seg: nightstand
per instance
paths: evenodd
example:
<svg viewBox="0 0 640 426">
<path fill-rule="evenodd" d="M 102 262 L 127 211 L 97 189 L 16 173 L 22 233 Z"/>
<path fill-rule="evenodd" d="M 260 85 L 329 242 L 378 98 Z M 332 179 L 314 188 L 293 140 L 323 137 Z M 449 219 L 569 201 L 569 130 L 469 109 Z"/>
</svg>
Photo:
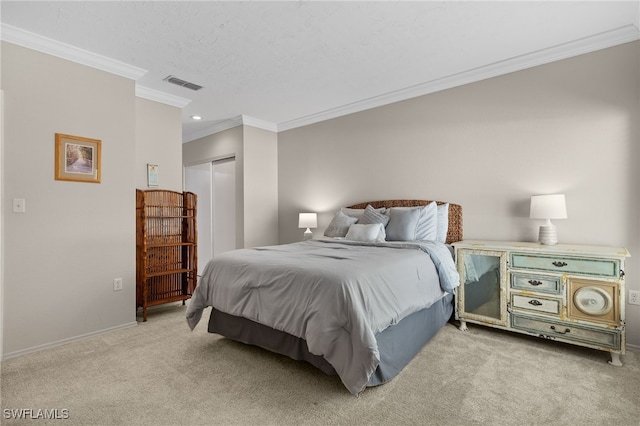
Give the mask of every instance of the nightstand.
<svg viewBox="0 0 640 426">
<path fill-rule="evenodd" d="M 457 266 L 461 282 L 456 295 L 455 317 L 460 321 L 460 329 L 465 331 L 468 322 L 611 352 L 611 365 L 621 366 L 620 355 L 625 353 L 625 302 L 624 262 L 629 253 L 625 248 L 561 244 L 549 246 L 526 242 L 462 241 L 454 244 Z"/>
</svg>

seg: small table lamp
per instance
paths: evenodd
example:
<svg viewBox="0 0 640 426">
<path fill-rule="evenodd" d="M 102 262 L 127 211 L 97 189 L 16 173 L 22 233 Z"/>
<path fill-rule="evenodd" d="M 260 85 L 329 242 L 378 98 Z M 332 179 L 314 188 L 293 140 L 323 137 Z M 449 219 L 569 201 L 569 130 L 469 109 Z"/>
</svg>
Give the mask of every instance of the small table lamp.
<svg viewBox="0 0 640 426">
<path fill-rule="evenodd" d="M 299 228 L 306 228 L 306 231 L 304 233 L 304 240 L 312 239 L 313 235 L 310 228 L 317 228 L 317 213 L 299 213 Z"/>
<path fill-rule="evenodd" d="M 553 195 L 540 195 L 531 197 L 530 214 L 530 218 L 535 219 L 546 219 L 545 224 L 540 226 L 539 231 L 539 243 L 546 245 L 554 245 L 558 243 L 556 227 L 551 223 L 551 219 L 566 219 L 567 215 L 565 198 L 565 194 L 555 194 Z"/>
</svg>

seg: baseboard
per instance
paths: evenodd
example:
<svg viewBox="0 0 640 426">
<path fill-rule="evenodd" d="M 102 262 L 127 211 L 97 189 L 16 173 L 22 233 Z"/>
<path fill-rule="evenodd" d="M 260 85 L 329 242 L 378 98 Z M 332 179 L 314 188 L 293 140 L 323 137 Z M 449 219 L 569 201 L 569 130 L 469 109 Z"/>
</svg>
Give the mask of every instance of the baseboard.
<svg viewBox="0 0 640 426">
<path fill-rule="evenodd" d="M 128 323 L 113 327 L 89 333 L 53 342 L 29 348 L 17 351 L 2 355 L 0 355 L 0 360 L 5 360 L 27 354 L 59 346 L 66 344 L 83 340 L 99 335 L 108 333 L 137 326 L 137 321 Z"/>
<path fill-rule="evenodd" d="M 640 352 L 640 346 L 638 345 L 632 345 L 627 343 L 626 345 L 626 349 L 630 351 L 636 352 Z"/>
</svg>

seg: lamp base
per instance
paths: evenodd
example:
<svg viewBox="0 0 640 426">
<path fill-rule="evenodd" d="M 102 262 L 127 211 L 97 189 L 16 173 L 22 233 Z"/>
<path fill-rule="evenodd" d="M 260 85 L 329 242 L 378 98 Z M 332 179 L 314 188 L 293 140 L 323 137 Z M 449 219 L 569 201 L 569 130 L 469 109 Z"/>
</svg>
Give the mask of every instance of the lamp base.
<svg viewBox="0 0 640 426">
<path fill-rule="evenodd" d="M 556 228 L 552 223 L 548 223 L 539 227 L 539 243 L 545 245 L 554 245 L 558 243 L 557 232 Z"/>
<path fill-rule="evenodd" d="M 303 235 L 303 240 L 309 240 L 313 238 L 313 234 L 309 227 L 307 228 Z"/>
</svg>

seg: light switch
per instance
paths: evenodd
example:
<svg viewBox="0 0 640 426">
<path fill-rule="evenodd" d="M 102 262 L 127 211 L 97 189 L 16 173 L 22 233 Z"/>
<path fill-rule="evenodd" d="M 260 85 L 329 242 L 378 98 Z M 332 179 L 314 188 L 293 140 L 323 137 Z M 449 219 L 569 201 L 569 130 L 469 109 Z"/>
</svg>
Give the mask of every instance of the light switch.
<svg viewBox="0 0 640 426">
<path fill-rule="evenodd" d="M 16 213 L 25 213 L 26 209 L 26 204 L 25 199 L 14 198 L 13 201 L 13 212 Z"/>
</svg>

